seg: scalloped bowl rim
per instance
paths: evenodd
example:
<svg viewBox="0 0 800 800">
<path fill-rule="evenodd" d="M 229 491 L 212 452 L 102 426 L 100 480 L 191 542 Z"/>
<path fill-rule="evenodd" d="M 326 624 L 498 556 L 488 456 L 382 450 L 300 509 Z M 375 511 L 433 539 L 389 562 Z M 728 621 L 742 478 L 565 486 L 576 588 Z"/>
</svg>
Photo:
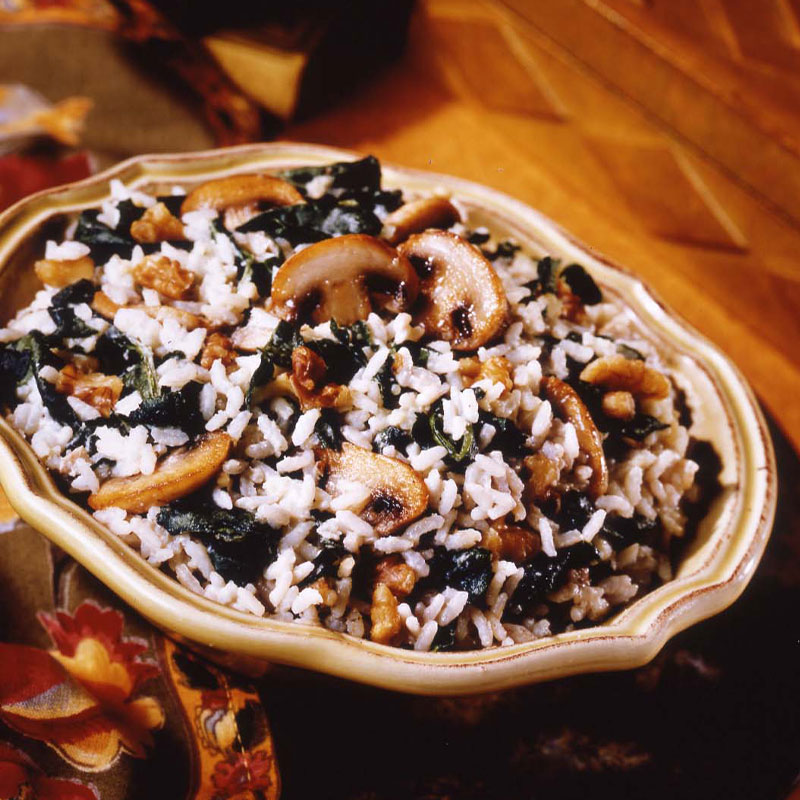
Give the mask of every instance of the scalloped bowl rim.
<svg viewBox="0 0 800 800">
<path fill-rule="evenodd" d="M 775 511 L 777 480 L 774 453 L 763 415 L 742 375 L 720 351 L 661 301 L 636 277 L 592 251 L 539 212 L 502 193 L 462 179 L 383 164 L 386 183 L 414 189 L 442 185 L 468 204 L 504 219 L 524 238 L 590 267 L 605 286 L 616 290 L 648 330 L 670 346 L 701 379 L 708 379 L 724 405 L 726 434 L 735 457 L 726 467 L 736 473 L 731 492 L 718 509 L 707 541 L 689 559 L 692 568 L 647 594 L 601 625 L 508 647 L 453 653 L 421 653 L 376 644 L 321 628 L 248 615 L 198 596 L 153 566 L 56 489 L 52 479 L 22 437 L 0 419 L 0 483 L 20 517 L 46 535 L 152 622 L 181 638 L 231 654 L 309 669 L 385 688 L 421 694 L 461 694 L 499 689 L 581 673 L 637 667 L 652 659 L 670 637 L 689 626 L 726 608 L 740 595 L 753 574 L 768 540 Z M 141 155 L 81 181 L 31 195 L 0 214 L 0 271 L 19 244 L 50 216 L 97 204 L 109 196 L 108 181 L 116 177 L 128 186 L 207 179 L 224 173 L 355 158 L 356 153 L 324 146 L 280 142 L 190 153 Z"/>
</svg>

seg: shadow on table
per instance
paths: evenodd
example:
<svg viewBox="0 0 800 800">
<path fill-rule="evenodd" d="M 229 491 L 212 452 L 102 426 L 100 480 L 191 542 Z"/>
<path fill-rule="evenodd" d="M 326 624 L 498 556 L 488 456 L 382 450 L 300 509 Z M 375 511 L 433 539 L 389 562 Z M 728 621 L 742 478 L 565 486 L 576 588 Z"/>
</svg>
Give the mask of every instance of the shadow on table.
<svg viewBox="0 0 800 800">
<path fill-rule="evenodd" d="M 447 699 L 413 698 L 331 680 L 307 679 L 297 673 L 275 671 L 268 681 L 263 698 L 276 735 L 285 800 L 312 797 L 355 800 L 464 800 L 609 797 L 695 800 L 716 798 L 769 800 L 786 797 L 800 767 L 800 726 L 798 680 L 800 676 L 800 463 L 784 437 L 772 426 L 780 473 L 779 506 L 773 535 L 757 574 L 741 599 L 725 612 L 676 636 L 652 663 L 635 671 L 574 677 L 557 682 L 471 698 Z"/>
</svg>

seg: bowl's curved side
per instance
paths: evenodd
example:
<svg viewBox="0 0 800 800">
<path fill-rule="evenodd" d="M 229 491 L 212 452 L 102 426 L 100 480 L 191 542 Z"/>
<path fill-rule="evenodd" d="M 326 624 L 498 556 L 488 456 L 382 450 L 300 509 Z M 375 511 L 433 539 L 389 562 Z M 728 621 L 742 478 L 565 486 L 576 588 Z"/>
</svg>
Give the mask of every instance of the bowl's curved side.
<svg viewBox="0 0 800 800">
<path fill-rule="evenodd" d="M 648 662 L 676 632 L 725 608 L 740 595 L 753 573 L 768 539 L 774 513 L 777 486 L 775 460 L 765 422 L 751 391 L 735 367 L 710 343 L 665 306 L 638 279 L 589 250 L 536 211 L 503 194 L 464 180 L 387 166 L 386 183 L 422 190 L 441 185 L 474 209 L 488 209 L 494 219 L 532 247 L 587 264 L 610 291 L 623 296 L 636 320 L 672 355 L 674 365 L 689 387 L 697 387 L 702 434 L 713 440 L 723 456 L 723 494 L 707 519 L 703 539 L 672 581 L 647 594 L 604 625 L 515 646 L 463 653 L 417 653 L 386 647 L 317 628 L 249 616 L 200 598 L 154 567 L 60 493 L 30 447 L 5 421 L 0 421 L 0 482 L 18 513 L 116 591 L 120 597 L 159 626 L 184 637 L 218 649 L 320 671 L 392 689 L 429 694 L 457 694 L 498 689 L 582 672 L 633 667 Z M 51 216 L 98 204 L 108 196 L 108 181 L 114 177 L 131 186 L 159 183 L 196 182 L 229 173 L 353 158 L 354 154 L 326 147 L 283 143 L 169 156 L 141 156 L 83 181 L 27 198 L 0 215 L 0 273 L 6 269 L 16 248 Z"/>
</svg>

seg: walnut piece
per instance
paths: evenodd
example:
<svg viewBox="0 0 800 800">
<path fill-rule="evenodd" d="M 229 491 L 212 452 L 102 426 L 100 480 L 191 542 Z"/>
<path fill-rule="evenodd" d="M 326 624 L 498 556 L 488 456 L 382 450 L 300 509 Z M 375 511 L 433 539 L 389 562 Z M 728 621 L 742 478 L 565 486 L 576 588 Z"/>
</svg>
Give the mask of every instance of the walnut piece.
<svg viewBox="0 0 800 800">
<path fill-rule="evenodd" d="M 499 546 L 497 554 L 501 559 L 510 560 L 522 564 L 541 550 L 541 539 L 538 533 L 526 527 L 510 525 L 500 522 L 493 526 L 497 533 L 499 540 Z"/>
<path fill-rule="evenodd" d="M 464 379 L 464 385 L 468 387 L 483 380 L 488 380 L 494 383 L 501 383 L 508 392 L 514 387 L 512 375 L 513 365 L 505 356 L 494 356 L 482 362 L 476 357 L 463 358 L 459 362 L 459 369 Z"/>
<path fill-rule="evenodd" d="M 383 583 L 378 583 L 373 590 L 372 603 L 370 610 L 370 616 L 372 624 L 370 635 L 372 641 L 382 644 L 390 644 L 399 633 L 402 627 L 402 620 L 397 609 L 397 600 L 387 585 Z"/>
<path fill-rule="evenodd" d="M 169 211 L 168 207 L 164 203 L 159 202 L 145 210 L 144 214 L 130 225 L 130 233 L 133 239 L 140 243 L 156 243 L 167 241 L 183 240 L 185 236 L 183 223 Z"/>
<path fill-rule="evenodd" d="M 171 299 L 176 300 L 184 299 L 194 284 L 195 274 L 183 268 L 178 261 L 171 259 L 166 256 L 154 254 L 146 257 L 134 267 L 133 274 L 135 280 L 142 286 L 156 290 L 161 294 Z"/>
<path fill-rule="evenodd" d="M 414 587 L 417 579 L 416 572 L 397 555 L 390 555 L 380 560 L 375 566 L 375 582 L 385 584 L 396 598 L 404 598 L 410 594 Z"/>
<path fill-rule="evenodd" d="M 544 454 L 540 452 L 524 458 L 523 463 L 529 474 L 526 484 L 525 494 L 527 499 L 535 503 L 539 503 L 550 499 L 554 493 L 553 487 L 558 482 L 559 474 L 558 465 Z"/>
<path fill-rule="evenodd" d="M 124 385 L 118 376 L 111 376 L 96 372 L 82 372 L 73 364 L 67 364 L 59 373 L 55 384 L 56 392 L 72 396 L 93 407 L 104 417 L 108 417 L 121 394 Z"/>
<path fill-rule="evenodd" d="M 61 288 L 83 279 L 92 279 L 94 275 L 94 262 L 88 255 L 76 259 L 66 260 L 42 259 L 35 262 L 34 269 L 37 276 L 45 285 Z"/>
<path fill-rule="evenodd" d="M 661 373 L 637 359 L 629 359 L 622 355 L 613 355 L 598 358 L 591 362 L 582 370 L 580 377 L 582 381 L 614 391 L 627 391 L 639 399 L 662 399 L 669 396 L 671 387 L 669 380 Z"/>
<path fill-rule="evenodd" d="M 342 408 L 350 405 L 351 397 L 348 387 L 332 383 L 324 384 L 327 368 L 324 359 L 308 347 L 302 346 L 294 349 L 291 360 L 292 368 L 292 373 L 289 379 L 295 394 L 300 402 L 303 411 L 313 408 Z"/>
<path fill-rule="evenodd" d="M 217 360 L 221 360 L 226 367 L 234 362 L 236 355 L 231 342 L 230 338 L 218 332 L 214 332 L 207 337 L 201 355 L 200 365 L 205 369 L 210 369 L 213 363 Z"/>
<path fill-rule="evenodd" d="M 629 420 L 633 418 L 636 411 L 635 400 L 632 394 L 627 391 L 612 391 L 607 393 L 603 396 L 602 403 L 602 409 L 604 414 L 609 417 L 622 420 Z"/>
</svg>

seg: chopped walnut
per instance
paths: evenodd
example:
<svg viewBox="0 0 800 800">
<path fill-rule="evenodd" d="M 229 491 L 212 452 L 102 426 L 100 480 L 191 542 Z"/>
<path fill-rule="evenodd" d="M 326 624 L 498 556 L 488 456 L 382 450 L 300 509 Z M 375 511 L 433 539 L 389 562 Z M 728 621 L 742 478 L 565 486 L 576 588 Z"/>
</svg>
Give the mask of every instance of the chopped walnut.
<svg viewBox="0 0 800 800">
<path fill-rule="evenodd" d="M 468 387 L 477 382 L 487 379 L 493 383 L 501 383 L 508 392 L 513 388 L 513 381 L 512 376 L 513 367 L 510 361 L 503 356 L 495 356 L 482 362 L 476 357 L 463 358 L 459 362 L 459 370 L 464 380 L 464 384 Z"/>
<path fill-rule="evenodd" d="M 329 578 L 322 577 L 310 584 L 308 588 L 315 589 L 320 593 L 324 605 L 329 607 L 335 605 L 338 599 L 338 595 L 331 585 Z"/>
<path fill-rule="evenodd" d="M 290 381 L 303 411 L 313 408 L 341 408 L 350 404 L 350 390 L 345 386 L 331 383 L 323 384 L 327 373 L 327 367 L 323 359 L 316 353 L 308 347 L 302 346 L 294 349 L 292 356 L 292 373 L 290 377 Z"/>
<path fill-rule="evenodd" d="M 159 202 L 147 209 L 142 216 L 131 224 L 130 233 L 133 239 L 141 243 L 157 243 L 165 241 L 181 240 L 185 238 L 183 223 L 171 213 L 165 203 Z"/>
<path fill-rule="evenodd" d="M 113 320 L 116 313 L 122 306 L 113 301 L 104 291 L 98 291 L 95 294 L 90 307 L 98 314 L 106 319 Z"/>
<path fill-rule="evenodd" d="M 603 396 L 602 403 L 602 409 L 604 414 L 609 417 L 622 420 L 629 420 L 634 417 L 636 409 L 634 396 L 628 391 L 612 391 L 607 393 Z"/>
<path fill-rule="evenodd" d="M 497 554 L 500 558 L 513 561 L 518 564 L 526 561 L 541 550 L 541 539 L 539 534 L 526 527 L 507 525 L 501 522 L 494 525 L 499 541 L 499 546 Z"/>
<path fill-rule="evenodd" d="M 374 589 L 372 597 L 372 604 L 370 610 L 370 616 L 372 624 L 370 635 L 372 641 L 383 644 L 389 644 L 400 632 L 402 628 L 402 620 L 397 609 L 398 605 L 397 600 L 387 585 L 383 583 L 377 583 Z"/>
<path fill-rule="evenodd" d="M 377 583 L 381 583 L 387 586 L 395 597 L 404 598 L 410 594 L 413 589 L 417 579 L 416 572 L 397 555 L 391 555 L 380 560 L 377 564 L 375 570 L 375 579 Z"/>
<path fill-rule="evenodd" d="M 177 300 L 185 298 L 192 287 L 195 277 L 194 273 L 183 268 L 179 262 L 162 255 L 152 255 L 146 257 L 136 265 L 133 271 L 133 275 L 136 281 L 143 286 L 150 288 L 171 299 Z"/>
<path fill-rule="evenodd" d="M 236 354 L 232 347 L 231 340 L 226 336 L 220 333 L 216 332 L 209 335 L 206 339 L 201 355 L 200 365 L 205 369 L 210 369 L 213 363 L 217 360 L 221 360 L 226 367 L 235 361 Z"/>
<path fill-rule="evenodd" d="M 109 416 L 123 389 L 123 384 L 119 377 L 94 372 L 88 373 L 80 372 L 74 364 L 68 364 L 59 372 L 55 387 L 59 393 L 73 396 L 92 406 L 104 417 Z"/>
<path fill-rule="evenodd" d="M 549 500 L 554 494 L 554 487 L 559 478 L 559 468 L 557 464 L 540 452 L 527 457 L 522 461 L 529 474 L 526 484 L 525 496 L 528 500 L 537 503 Z"/>
<path fill-rule="evenodd" d="M 591 362 L 582 370 L 580 377 L 582 381 L 614 391 L 626 391 L 641 399 L 661 399 L 669 397 L 671 386 L 667 377 L 638 359 L 629 359 L 621 355 L 599 357 Z"/>
<path fill-rule="evenodd" d="M 92 279 L 94 275 L 94 262 L 88 255 L 76 259 L 66 260 L 42 259 L 35 262 L 34 269 L 37 276 L 45 285 L 61 288 L 83 279 Z"/>
</svg>

